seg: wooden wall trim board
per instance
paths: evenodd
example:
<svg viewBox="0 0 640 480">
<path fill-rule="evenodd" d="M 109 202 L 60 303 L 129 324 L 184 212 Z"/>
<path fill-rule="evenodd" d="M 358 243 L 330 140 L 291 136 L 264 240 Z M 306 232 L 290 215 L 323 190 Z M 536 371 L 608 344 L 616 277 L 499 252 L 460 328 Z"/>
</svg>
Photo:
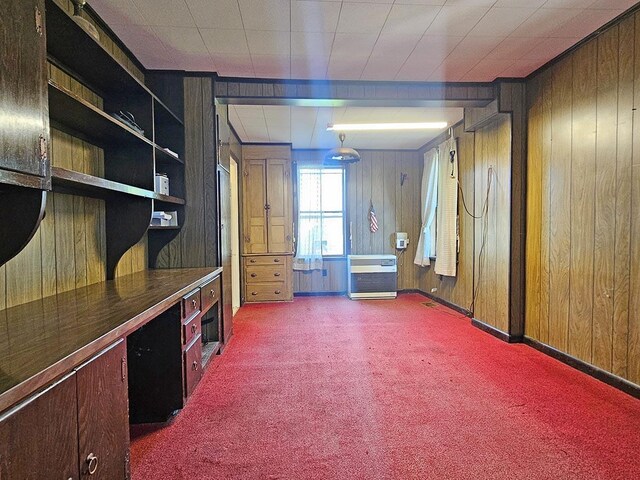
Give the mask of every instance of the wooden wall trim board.
<svg viewBox="0 0 640 480">
<path fill-rule="evenodd" d="M 479 320 L 475 318 L 472 318 L 471 323 L 473 326 L 503 341 L 507 343 L 520 343 L 524 340 L 522 336 L 515 336 L 507 333 L 493 326 Z"/>
<path fill-rule="evenodd" d="M 616 388 L 636 398 L 640 399 L 640 386 L 584 361 L 574 357 L 566 353 L 525 335 L 522 340 L 523 343 L 572 367 L 603 382 Z"/>
<path fill-rule="evenodd" d="M 356 105 L 385 106 L 483 106 L 497 97 L 494 83 L 429 83 L 357 81 L 332 81 L 231 78 L 215 76 L 215 96 L 221 103 L 248 104 L 298 104 L 302 101 L 315 102 L 315 106 L 331 106 L 331 102 L 340 102 L 340 106 L 346 106 L 350 103 Z"/>
<path fill-rule="evenodd" d="M 530 340 L 562 354 L 635 384 L 640 384 L 640 309 L 640 216 L 633 213 L 639 211 L 640 173 L 640 131 L 635 116 L 637 100 L 640 96 L 640 12 L 624 16 L 528 80 L 526 104 L 528 143 L 525 333 Z"/>
<path fill-rule="evenodd" d="M 426 297 L 434 301 L 454 310 L 463 315 L 472 318 L 472 312 L 465 308 L 450 302 L 442 298 L 428 292 L 418 289 L 405 289 L 398 292 L 399 294 L 408 293 L 417 293 Z"/>
</svg>

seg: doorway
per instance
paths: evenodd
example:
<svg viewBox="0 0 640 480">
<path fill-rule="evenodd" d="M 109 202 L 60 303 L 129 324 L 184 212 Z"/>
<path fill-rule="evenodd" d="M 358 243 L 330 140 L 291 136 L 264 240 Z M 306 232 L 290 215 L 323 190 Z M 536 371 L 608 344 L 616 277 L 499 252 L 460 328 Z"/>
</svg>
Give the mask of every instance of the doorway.
<svg viewBox="0 0 640 480">
<path fill-rule="evenodd" d="M 232 304 L 233 314 L 234 316 L 240 307 L 241 300 L 240 289 L 240 252 L 239 217 L 238 164 L 235 158 L 231 155 L 230 162 L 230 179 L 231 211 L 231 268 L 232 290 Z"/>
</svg>

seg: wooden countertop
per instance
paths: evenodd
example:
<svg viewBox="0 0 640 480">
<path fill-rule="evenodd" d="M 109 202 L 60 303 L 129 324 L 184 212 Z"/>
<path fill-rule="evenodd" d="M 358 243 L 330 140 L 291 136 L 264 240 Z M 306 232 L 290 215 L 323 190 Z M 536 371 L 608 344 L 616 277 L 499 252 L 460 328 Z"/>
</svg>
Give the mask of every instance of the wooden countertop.
<svg viewBox="0 0 640 480">
<path fill-rule="evenodd" d="M 190 268 L 149 270 L 88 286 L 0 311 L 0 412 L 72 369 L 118 339 L 134 331 L 179 301 L 183 296 L 221 273 L 222 268 Z"/>
</svg>

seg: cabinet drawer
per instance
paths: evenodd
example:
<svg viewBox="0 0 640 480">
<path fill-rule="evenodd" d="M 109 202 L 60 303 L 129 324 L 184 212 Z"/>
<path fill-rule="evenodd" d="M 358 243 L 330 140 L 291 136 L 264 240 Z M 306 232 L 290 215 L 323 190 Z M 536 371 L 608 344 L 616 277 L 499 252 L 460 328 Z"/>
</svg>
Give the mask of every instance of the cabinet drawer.
<svg viewBox="0 0 640 480">
<path fill-rule="evenodd" d="M 183 345 L 188 345 L 192 341 L 194 337 L 201 334 L 201 315 L 195 313 L 191 318 L 184 322 L 182 327 L 183 329 Z"/>
<path fill-rule="evenodd" d="M 262 265 L 286 265 L 287 257 L 282 255 L 274 256 L 257 256 L 245 257 L 245 266 Z"/>
<path fill-rule="evenodd" d="M 221 282 L 220 277 L 216 277 L 216 278 L 205 284 L 201 286 L 200 290 L 201 294 L 201 311 L 204 312 L 217 302 L 220 298 L 221 290 Z"/>
<path fill-rule="evenodd" d="M 246 296 L 245 300 L 248 302 L 277 301 L 289 300 L 286 297 L 286 290 L 284 282 L 277 283 L 270 283 L 250 285 L 246 285 Z"/>
<path fill-rule="evenodd" d="M 193 342 L 184 353 L 184 365 L 185 397 L 190 396 L 200 380 L 202 373 L 201 361 L 202 351 L 201 336 L 197 335 L 194 339 Z"/>
<path fill-rule="evenodd" d="M 183 297 L 182 302 L 181 315 L 183 320 L 184 320 L 192 316 L 193 313 L 200 310 L 200 289 L 198 288 L 187 295 Z"/>
<path fill-rule="evenodd" d="M 260 266 L 247 266 L 245 272 L 245 280 L 247 284 L 270 282 L 280 282 L 285 280 L 286 276 L 286 272 L 285 265 L 262 265 Z"/>
</svg>

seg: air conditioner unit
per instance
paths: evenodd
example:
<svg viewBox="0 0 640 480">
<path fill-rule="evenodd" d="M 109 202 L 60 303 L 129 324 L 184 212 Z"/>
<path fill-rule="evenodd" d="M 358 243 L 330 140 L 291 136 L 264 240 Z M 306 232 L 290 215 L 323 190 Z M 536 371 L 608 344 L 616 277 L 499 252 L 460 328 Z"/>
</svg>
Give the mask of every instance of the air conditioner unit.
<svg viewBox="0 0 640 480">
<path fill-rule="evenodd" d="M 348 276 L 348 296 L 352 299 L 369 299 L 396 298 L 397 294 L 397 258 L 393 255 L 349 255 L 347 260 Z"/>
</svg>

